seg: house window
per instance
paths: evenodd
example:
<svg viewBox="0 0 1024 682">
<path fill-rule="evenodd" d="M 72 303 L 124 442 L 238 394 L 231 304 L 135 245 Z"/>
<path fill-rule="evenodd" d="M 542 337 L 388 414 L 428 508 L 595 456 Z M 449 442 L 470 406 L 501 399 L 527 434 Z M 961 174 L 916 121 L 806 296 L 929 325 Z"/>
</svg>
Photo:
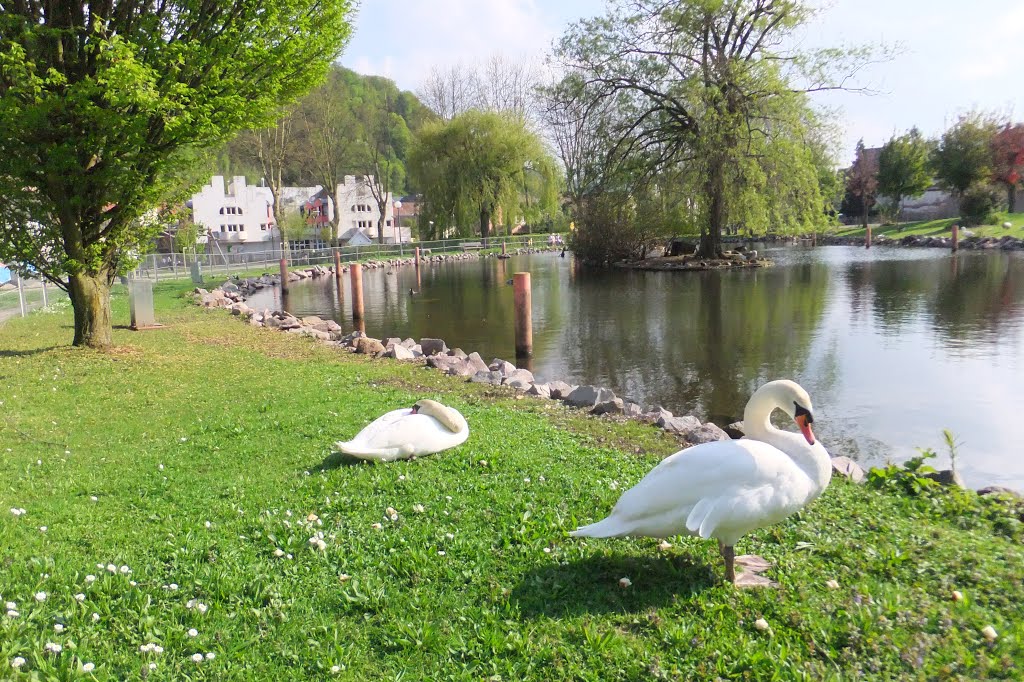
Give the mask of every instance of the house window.
<svg viewBox="0 0 1024 682">
<path fill-rule="evenodd" d="M 389 227 L 391 226 L 391 221 L 390 219 L 385 221 L 385 225 Z"/>
<path fill-rule="evenodd" d="M 227 226 L 223 224 L 221 225 L 220 226 L 220 232 L 224 233 L 225 232 L 227 231 Z"/>
</svg>

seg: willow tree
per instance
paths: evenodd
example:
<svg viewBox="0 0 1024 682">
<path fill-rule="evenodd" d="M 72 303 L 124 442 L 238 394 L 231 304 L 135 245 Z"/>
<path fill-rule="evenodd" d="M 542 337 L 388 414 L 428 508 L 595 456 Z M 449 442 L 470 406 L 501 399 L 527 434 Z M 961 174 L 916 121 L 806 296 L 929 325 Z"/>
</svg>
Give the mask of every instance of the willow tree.
<svg viewBox="0 0 1024 682">
<path fill-rule="evenodd" d="M 340 53 L 350 33 L 351 0 L 115 0 L 50 3 L 0 0 L 0 197 L 0 258 L 31 266 L 69 294 L 75 312 L 74 345 L 104 347 L 111 342 L 110 284 L 160 228 L 148 218 L 180 183 L 180 174 L 189 164 L 190 150 L 216 145 L 239 130 L 266 125 L 278 107 L 310 89 Z"/>
<path fill-rule="evenodd" d="M 410 168 L 413 180 L 424 196 L 426 209 L 420 213 L 421 226 L 432 223 L 440 234 L 453 225 L 460 235 L 472 234 L 472 224 L 478 224 L 480 236 L 487 239 L 492 220 L 500 219 L 509 224 L 526 210 L 527 193 L 522 191 L 527 174 L 542 181 L 534 198 L 535 206 L 555 210 L 558 174 L 553 160 L 539 137 L 528 128 L 523 118 L 512 114 L 471 110 L 446 121 L 438 121 L 425 125 L 415 137 L 410 157 Z"/>
<path fill-rule="evenodd" d="M 799 227 L 820 218 L 821 196 L 814 191 L 815 154 L 799 151 L 814 134 L 815 121 L 806 95 L 811 92 L 842 87 L 846 76 L 869 56 L 865 50 L 824 50 L 814 53 L 795 51 L 799 31 L 813 16 L 813 11 L 797 0 L 618 0 L 604 17 L 584 20 L 570 27 L 555 48 L 554 57 L 565 70 L 583 79 L 583 91 L 591 98 L 615 102 L 636 112 L 618 132 L 618 146 L 645 154 L 653 169 L 686 164 L 698 180 L 691 189 L 700 214 L 701 254 L 713 258 L 720 250 L 720 238 L 727 225 L 754 219 L 791 221 L 783 225 L 764 222 L 759 227 Z M 749 200 L 769 191 L 772 199 L 749 211 Z"/>
</svg>

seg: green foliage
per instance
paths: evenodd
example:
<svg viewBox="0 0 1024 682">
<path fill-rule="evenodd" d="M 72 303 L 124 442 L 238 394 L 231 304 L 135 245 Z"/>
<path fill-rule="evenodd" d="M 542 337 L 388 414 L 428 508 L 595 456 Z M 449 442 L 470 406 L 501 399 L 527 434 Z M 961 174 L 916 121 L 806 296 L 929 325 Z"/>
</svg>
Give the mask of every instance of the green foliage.
<svg viewBox="0 0 1024 682">
<path fill-rule="evenodd" d="M 932 161 L 936 175 L 946 188 L 961 196 L 965 194 L 972 186 L 989 181 L 993 166 L 991 147 L 999 126 L 994 118 L 979 112 L 974 112 L 960 117 L 955 125 L 943 134 L 933 153 Z"/>
<path fill-rule="evenodd" d="M 890 197 L 898 209 L 895 218 L 899 219 L 899 205 L 904 197 L 917 197 L 923 194 L 931 184 L 932 178 L 929 159 L 931 147 L 916 128 L 912 128 L 906 135 L 891 138 L 881 149 L 878 161 L 877 190 L 881 194 Z"/>
<path fill-rule="evenodd" d="M 131 254 L 139 251 L 161 227 L 147 216 L 162 202 L 181 197 L 189 187 L 182 180 L 194 159 L 191 149 L 212 147 L 241 129 L 263 124 L 281 103 L 292 101 L 316 83 L 340 52 L 349 34 L 350 0 L 278 0 L 271 2 L 208 2 L 173 0 L 163 3 L 122 1 L 114 10 L 102 3 L 16 4 L 0 11 L 0 195 L 5 197 L 0 213 L 0 259 L 28 262 L 71 293 L 76 312 L 76 343 L 104 345 L 110 340 L 108 287 Z"/>
<path fill-rule="evenodd" d="M 582 21 L 570 28 L 557 45 L 555 54 L 569 73 L 565 81 L 572 85 L 554 98 L 555 107 L 580 114 L 561 117 L 570 130 L 595 112 L 602 121 L 590 128 L 606 130 L 615 157 L 632 159 L 648 178 L 667 172 L 689 178 L 687 193 L 692 199 L 691 213 L 702 234 L 701 252 L 708 257 L 718 254 L 721 234 L 733 225 L 744 231 L 800 232 L 808 229 L 823 219 L 822 169 L 831 163 L 822 163 L 821 125 L 811 108 L 801 82 L 840 87 L 832 75 L 867 56 L 861 51 L 828 50 L 810 54 L 780 49 L 813 13 L 800 2 L 773 3 L 762 0 L 695 2 L 643 0 L 615 5 L 606 17 Z M 566 161 L 570 173 L 584 166 Z"/>
<path fill-rule="evenodd" d="M 745 679 L 764 680 L 1017 679 L 1024 652 L 1020 539 L 1009 535 L 1011 501 L 985 502 L 980 513 L 952 516 L 926 498 L 890 493 L 836 479 L 813 505 L 777 525 L 748 534 L 737 549 L 767 557 L 780 590 L 737 590 L 723 583 L 716 543 L 681 536 L 664 552 L 650 539 L 574 539 L 566 531 L 605 515 L 623 491 L 679 446 L 656 428 L 589 417 L 547 401 L 523 399 L 404 363 L 367 359 L 288 334 L 264 332 L 233 321 L 222 311 L 199 311 L 179 297 L 193 285 L 160 283 L 154 293 L 162 332 L 146 335 L 115 329 L 116 353 L 73 353 L 51 341 L 71 319 L 67 311 L 5 322 L 0 328 L 1 367 L 19 397 L 4 404 L 0 438 L 12 451 L 0 458 L 0 546 L 5 548 L 0 594 L 17 604 L 19 618 L 0 617 L 0 663 L 6 679 L 86 679 L 80 664 L 93 662 L 95 679 L 139 679 L 144 665 L 147 680 L 247 680 L 251 679 L 607 681 Z M 338 464 L 327 456 L 334 441 L 351 436 L 377 415 L 426 396 L 451 404 L 465 414 L 473 429 L 465 445 L 438 455 L 384 466 Z M 119 286 L 114 296 L 115 319 L 127 321 L 127 298 Z M 131 575 L 107 572 L 107 563 L 130 566 Z M 46 641 L 64 645 L 60 655 L 44 653 Z M 16 655 L 28 659 L 20 674 L 9 666 Z M 981 635 L 987 625 L 1000 633 L 995 643 Z M 324 552 L 307 541 L 322 531 Z M 162 653 L 139 651 L 148 642 L 161 646 Z M 760 617 L 771 625 L 767 632 L 753 626 Z M 772 316 L 768 304 L 750 310 Z M 196 652 L 216 655 L 193 662 Z"/>
<path fill-rule="evenodd" d="M 963 225 L 970 226 L 992 224 L 997 221 L 997 210 L 1000 204 L 1001 198 L 993 187 L 980 181 L 966 189 L 960 197 L 959 206 Z"/>
<path fill-rule="evenodd" d="M 901 465 L 891 463 L 884 467 L 872 467 L 868 474 L 868 483 L 873 486 L 895 492 L 913 495 L 920 495 L 935 491 L 941 487 L 939 483 L 924 475 L 935 473 L 935 469 L 925 462 L 936 457 L 936 453 L 929 449 L 919 449 L 919 455 L 911 458 Z"/>
<path fill-rule="evenodd" d="M 508 231 L 527 210 L 527 200 L 533 200 L 533 216 L 557 215 L 558 171 L 538 135 L 529 130 L 521 117 L 511 114 L 471 110 L 448 121 L 435 121 L 424 126 L 414 138 L 410 159 L 413 181 L 423 191 L 426 207 L 420 212 L 420 234 L 426 238 L 448 237 L 448 228 L 454 228 L 458 236 L 470 236 L 478 226 L 482 237 L 486 237 L 492 220 L 495 226 L 504 225 Z M 529 192 L 529 183 L 534 183 L 534 192 Z"/>
<path fill-rule="evenodd" d="M 187 250 L 194 250 L 200 235 L 199 225 L 190 220 L 182 222 L 177 228 L 174 235 L 174 243 L 178 250 L 183 253 Z"/>
</svg>

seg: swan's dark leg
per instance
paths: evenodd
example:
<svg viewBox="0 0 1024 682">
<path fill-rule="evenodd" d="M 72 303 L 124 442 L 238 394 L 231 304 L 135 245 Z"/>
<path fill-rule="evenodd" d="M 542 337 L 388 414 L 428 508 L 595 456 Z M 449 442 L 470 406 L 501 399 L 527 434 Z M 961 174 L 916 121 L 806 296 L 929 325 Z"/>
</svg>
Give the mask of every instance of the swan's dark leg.
<svg viewBox="0 0 1024 682">
<path fill-rule="evenodd" d="M 724 545 L 720 540 L 719 542 L 720 552 L 725 562 L 725 576 L 727 581 L 735 584 L 736 580 L 734 559 L 735 561 L 735 551 L 733 546 Z"/>
</svg>

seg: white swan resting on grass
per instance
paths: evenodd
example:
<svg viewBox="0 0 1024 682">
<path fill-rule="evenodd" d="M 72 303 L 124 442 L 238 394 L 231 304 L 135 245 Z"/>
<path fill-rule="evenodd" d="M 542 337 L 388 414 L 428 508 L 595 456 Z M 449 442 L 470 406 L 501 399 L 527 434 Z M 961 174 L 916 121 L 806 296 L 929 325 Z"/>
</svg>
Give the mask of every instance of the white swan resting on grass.
<svg viewBox="0 0 1024 682">
<path fill-rule="evenodd" d="M 764 385 L 751 396 L 744 411 L 744 439 L 707 443 L 679 451 L 663 460 L 635 486 L 623 494 L 607 518 L 570 533 L 577 537 L 646 536 L 660 538 L 686 534 L 718 539 L 725 566 L 726 579 L 736 585 L 770 584 L 767 579 L 742 573 L 739 582 L 736 578 L 734 545 L 743 534 L 784 520 L 820 495 L 831 480 L 831 461 L 827 450 L 812 436 L 812 405 L 806 390 L 790 380 L 775 380 Z M 768 418 L 777 407 L 793 418 L 803 435 L 775 429 Z M 769 564 L 758 557 L 743 557 L 763 571 Z"/>
<path fill-rule="evenodd" d="M 387 462 L 432 454 L 462 444 L 469 436 L 469 427 L 463 416 L 456 410 L 429 399 L 422 399 L 411 408 L 398 409 L 384 414 L 363 429 L 351 441 L 335 443 L 335 448 L 341 452 L 360 459 L 383 461 Z"/>
</svg>

